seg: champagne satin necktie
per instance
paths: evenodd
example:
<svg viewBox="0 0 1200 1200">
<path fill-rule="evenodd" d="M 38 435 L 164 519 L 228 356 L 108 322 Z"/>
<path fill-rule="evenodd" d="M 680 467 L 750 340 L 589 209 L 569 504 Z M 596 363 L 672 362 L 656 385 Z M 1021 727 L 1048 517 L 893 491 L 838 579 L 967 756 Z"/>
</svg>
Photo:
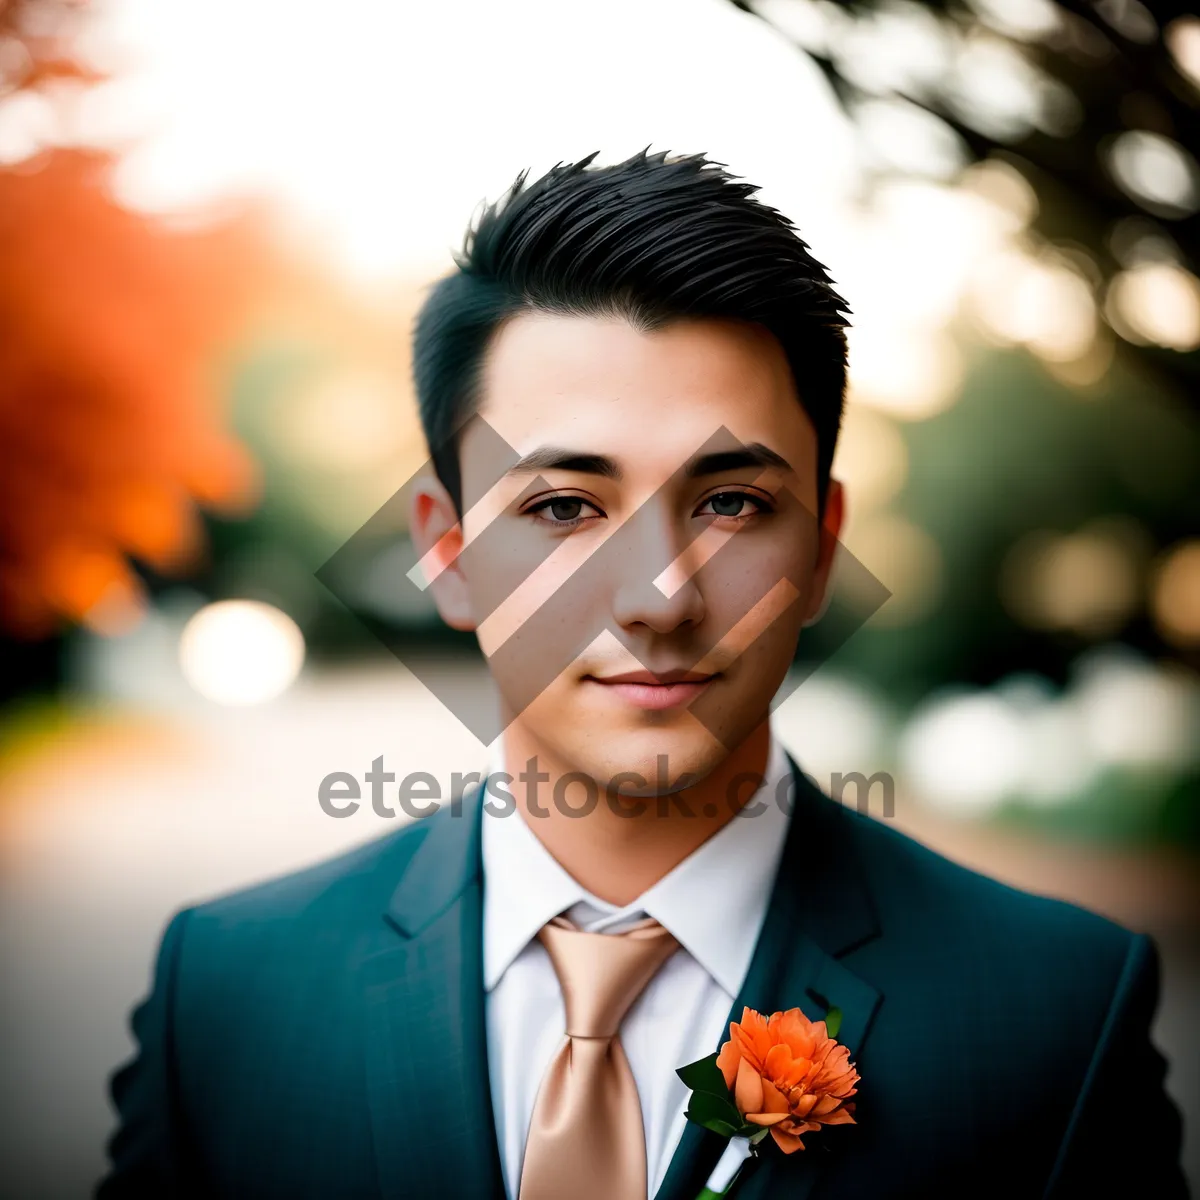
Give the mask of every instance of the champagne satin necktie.
<svg viewBox="0 0 1200 1200">
<path fill-rule="evenodd" d="M 618 1036 L 620 1022 L 641 991 L 678 945 L 672 934 L 651 918 L 620 934 L 583 933 L 564 918 L 556 918 L 538 933 L 560 981 L 566 1013 L 566 1039 L 549 1064 L 536 1098 L 526 1144 L 518 1200 L 646 1200 L 647 1168 L 642 1112 L 634 1078 Z"/>
</svg>

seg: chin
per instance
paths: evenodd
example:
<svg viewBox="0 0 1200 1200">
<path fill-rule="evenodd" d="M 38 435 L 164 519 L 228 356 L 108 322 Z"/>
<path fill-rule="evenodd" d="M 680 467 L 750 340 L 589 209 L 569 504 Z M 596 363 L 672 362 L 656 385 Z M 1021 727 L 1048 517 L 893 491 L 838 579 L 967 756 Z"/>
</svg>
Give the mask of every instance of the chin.
<svg viewBox="0 0 1200 1200">
<path fill-rule="evenodd" d="M 712 728 L 686 710 L 655 714 L 613 711 L 611 706 L 577 703 L 578 697 L 568 690 L 552 688 L 540 695 L 513 723 L 527 752 L 547 754 L 564 771 L 579 771 L 595 780 L 602 789 L 619 776 L 631 773 L 647 781 L 644 787 L 635 780 L 619 780 L 616 791 L 626 795 L 653 795 L 696 784 L 719 768 L 756 725 L 754 721 L 730 719 L 731 714 L 758 711 L 747 697 L 727 698 L 719 727 Z"/>
<path fill-rule="evenodd" d="M 698 782 L 711 773 L 727 756 L 727 749 L 703 728 L 681 731 L 658 728 L 610 735 L 603 740 L 591 739 L 564 748 L 564 758 L 605 787 L 622 773 L 633 773 L 646 781 L 645 787 L 633 779 L 620 782 L 616 790 L 625 795 L 654 795 L 672 791 Z"/>
</svg>

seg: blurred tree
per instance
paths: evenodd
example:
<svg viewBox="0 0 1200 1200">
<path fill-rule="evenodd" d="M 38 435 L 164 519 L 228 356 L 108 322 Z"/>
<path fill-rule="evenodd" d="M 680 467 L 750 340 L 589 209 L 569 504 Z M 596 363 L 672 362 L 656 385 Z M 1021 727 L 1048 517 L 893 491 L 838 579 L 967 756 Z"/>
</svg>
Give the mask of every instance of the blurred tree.
<svg viewBox="0 0 1200 1200">
<path fill-rule="evenodd" d="M 1135 0 L 731 0 L 738 9 L 762 19 L 813 59 L 860 130 L 873 123 L 884 135 L 865 157 L 878 173 L 913 172 L 914 165 L 878 152 L 880 140 L 896 149 L 921 135 L 940 162 L 998 160 L 1021 173 L 1037 194 L 1039 208 L 1034 227 L 1043 237 L 1083 258 L 1102 312 L 1140 361 L 1192 402 L 1196 402 L 1197 355 L 1177 353 L 1193 349 L 1200 336 L 1177 327 L 1200 322 L 1200 171 L 1194 154 L 1200 146 L 1200 20 L 1176 0 L 1162 0 L 1152 11 Z M 1138 319 L 1138 308 L 1165 311 L 1166 331 Z"/>
<path fill-rule="evenodd" d="M 253 495 L 254 471 L 248 454 L 224 428 L 215 356 L 243 319 L 261 260 L 251 228 L 239 220 L 185 233 L 124 209 L 109 191 L 110 156 L 70 146 L 66 118 L 72 96 L 97 76 L 68 53 L 85 5 L 58 0 L 0 0 L 0 135 L 37 113 L 40 143 L 0 164 L 0 628 L 16 639 L 46 638 L 73 621 L 103 629 L 118 628 L 138 613 L 143 589 L 131 559 L 168 574 L 194 562 L 205 541 L 195 506 L 239 506 Z"/>
</svg>

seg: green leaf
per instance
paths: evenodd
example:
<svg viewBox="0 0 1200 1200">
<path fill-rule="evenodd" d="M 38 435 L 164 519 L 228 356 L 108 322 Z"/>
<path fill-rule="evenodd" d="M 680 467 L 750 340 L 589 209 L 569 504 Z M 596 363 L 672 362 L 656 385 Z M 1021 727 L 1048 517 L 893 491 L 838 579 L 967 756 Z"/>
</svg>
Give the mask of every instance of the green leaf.
<svg viewBox="0 0 1200 1200">
<path fill-rule="evenodd" d="M 705 1092 L 692 1092 L 686 1113 L 687 1118 L 707 1127 L 709 1122 L 717 1121 L 729 1126 L 730 1132 L 727 1136 L 733 1136 L 744 1122 L 727 1093 L 724 1097 Z"/>
<path fill-rule="evenodd" d="M 767 1137 L 770 1133 L 770 1127 L 760 1127 L 756 1132 L 749 1136 L 749 1141 L 752 1145 L 756 1145 Z"/>
<path fill-rule="evenodd" d="M 720 1200 L 724 1193 L 718 1193 L 707 1187 L 705 1187 L 696 1199 L 699 1200 Z"/>
<path fill-rule="evenodd" d="M 703 1127 L 712 1131 L 727 1139 L 737 1135 L 739 1131 L 733 1125 L 721 1120 L 710 1120 L 708 1121 L 699 1122 Z"/>
<path fill-rule="evenodd" d="M 729 1092 L 722 1073 L 716 1064 L 718 1055 L 716 1053 L 677 1069 L 677 1074 L 692 1091 L 723 1096 L 727 1096 Z"/>
<path fill-rule="evenodd" d="M 842 1012 L 840 1008 L 833 1007 L 829 1009 L 824 1018 L 826 1025 L 828 1037 L 836 1039 L 842 1020 Z"/>
</svg>

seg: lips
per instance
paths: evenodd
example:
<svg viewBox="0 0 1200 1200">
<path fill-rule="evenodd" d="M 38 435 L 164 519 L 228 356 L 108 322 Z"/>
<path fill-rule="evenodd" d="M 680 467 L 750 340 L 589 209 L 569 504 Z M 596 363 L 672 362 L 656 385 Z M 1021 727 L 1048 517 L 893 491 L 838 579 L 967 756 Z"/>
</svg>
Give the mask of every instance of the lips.
<svg viewBox="0 0 1200 1200">
<path fill-rule="evenodd" d="M 673 669 L 659 672 L 643 671 L 628 672 L 605 677 L 585 676 L 584 681 L 601 689 L 606 696 L 638 709 L 659 711 L 688 704 L 703 692 L 718 676 L 682 669 Z"/>
<path fill-rule="evenodd" d="M 704 682 L 713 678 L 713 675 L 681 669 L 672 669 L 659 672 L 643 670 L 601 677 L 587 676 L 597 682 L 607 684 L 630 683 L 653 685 L 667 685 L 685 682 L 693 683 Z"/>
</svg>

